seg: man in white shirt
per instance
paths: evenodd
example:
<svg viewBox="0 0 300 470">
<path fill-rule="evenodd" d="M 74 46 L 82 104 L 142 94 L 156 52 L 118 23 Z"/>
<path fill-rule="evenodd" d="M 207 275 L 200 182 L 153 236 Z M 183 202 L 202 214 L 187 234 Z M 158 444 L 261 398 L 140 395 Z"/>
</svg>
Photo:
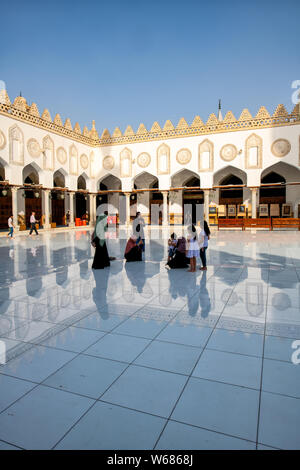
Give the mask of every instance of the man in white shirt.
<svg viewBox="0 0 300 470">
<path fill-rule="evenodd" d="M 15 238 L 13 236 L 14 227 L 13 224 L 13 216 L 11 215 L 8 220 L 8 224 L 9 232 L 7 235 L 7 237 Z"/>
<path fill-rule="evenodd" d="M 32 233 L 34 230 L 37 236 L 38 234 L 36 227 L 37 220 L 35 218 L 35 212 L 33 211 L 30 217 L 30 221 L 31 227 L 30 231 L 29 236 L 32 236 Z"/>
</svg>

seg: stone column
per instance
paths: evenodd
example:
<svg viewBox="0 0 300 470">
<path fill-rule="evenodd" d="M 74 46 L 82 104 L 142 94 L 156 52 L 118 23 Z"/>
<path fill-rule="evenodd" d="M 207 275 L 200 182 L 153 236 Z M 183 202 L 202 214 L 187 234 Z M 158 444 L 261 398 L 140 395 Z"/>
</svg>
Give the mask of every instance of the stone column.
<svg viewBox="0 0 300 470">
<path fill-rule="evenodd" d="M 125 193 L 126 199 L 126 225 L 129 226 L 130 226 L 130 199 L 131 193 L 127 192 Z"/>
<path fill-rule="evenodd" d="M 49 218 L 49 200 L 50 190 L 46 189 L 48 190 L 44 189 L 46 190 L 42 190 L 44 211 L 45 217 L 45 221 L 44 226 L 43 224 L 44 229 L 50 229 L 51 227 L 50 221 Z"/>
<path fill-rule="evenodd" d="M 75 223 L 74 225 L 74 191 L 70 191 L 69 193 L 70 209 L 70 227 L 74 227 Z"/>
<path fill-rule="evenodd" d="M 257 216 L 257 188 L 249 188 L 251 189 L 252 197 L 252 203 L 251 216 L 252 218 L 256 218 Z"/>
<path fill-rule="evenodd" d="M 96 220 L 96 195 L 94 194 L 90 194 L 89 198 L 90 204 L 89 210 L 90 218 L 90 224 L 94 224 Z"/>
<path fill-rule="evenodd" d="M 163 226 L 167 226 L 168 224 L 168 191 L 161 191 L 163 195 L 163 209 L 162 220 L 162 224 Z"/>
<path fill-rule="evenodd" d="M 16 187 L 11 187 L 12 199 L 12 208 L 13 222 L 15 229 L 16 232 L 19 231 L 18 218 L 18 209 L 17 198 L 17 194 L 18 188 Z"/>
<path fill-rule="evenodd" d="M 208 224 L 209 222 L 209 195 L 210 191 L 209 189 L 205 189 L 204 192 L 204 220 L 206 220 Z"/>
</svg>

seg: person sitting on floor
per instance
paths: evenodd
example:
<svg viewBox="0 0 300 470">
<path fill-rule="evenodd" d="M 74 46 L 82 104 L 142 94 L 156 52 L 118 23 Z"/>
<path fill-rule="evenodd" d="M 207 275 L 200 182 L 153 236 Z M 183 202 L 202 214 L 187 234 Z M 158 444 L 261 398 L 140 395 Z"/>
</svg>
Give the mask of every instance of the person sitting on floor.
<svg viewBox="0 0 300 470">
<path fill-rule="evenodd" d="M 168 258 L 167 263 L 172 259 L 175 253 L 176 248 L 177 244 L 177 237 L 175 233 L 172 233 L 169 239 L 168 240 L 168 247 L 169 245 L 168 252 Z"/>
<path fill-rule="evenodd" d="M 142 254 L 143 242 L 141 238 L 137 237 L 133 234 L 132 234 L 129 239 L 127 243 L 124 256 L 127 262 L 136 261 L 142 261 Z"/>
<path fill-rule="evenodd" d="M 184 268 L 188 267 L 189 261 L 186 257 L 186 241 L 185 237 L 181 237 L 179 238 L 178 239 L 175 253 L 174 257 L 166 264 L 172 269 L 177 268 Z"/>
</svg>

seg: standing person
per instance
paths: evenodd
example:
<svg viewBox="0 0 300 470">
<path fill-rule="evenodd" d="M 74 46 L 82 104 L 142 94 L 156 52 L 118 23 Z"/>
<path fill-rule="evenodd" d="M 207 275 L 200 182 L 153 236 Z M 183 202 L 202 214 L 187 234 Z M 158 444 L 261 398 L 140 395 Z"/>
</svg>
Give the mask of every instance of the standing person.
<svg viewBox="0 0 300 470">
<path fill-rule="evenodd" d="M 207 270 L 206 253 L 206 251 L 208 247 L 208 241 L 210 237 L 210 230 L 206 221 L 204 221 L 203 228 L 203 229 L 200 234 L 202 238 L 201 242 L 200 255 L 201 261 L 203 266 L 200 269 L 200 270 L 205 271 Z"/>
<path fill-rule="evenodd" d="M 96 248 L 93 262 L 92 269 L 103 269 L 110 266 L 110 261 L 107 248 L 105 237 L 105 233 L 107 230 L 107 213 L 101 213 L 97 218 L 95 228 L 92 234 L 91 241 L 92 245 Z"/>
<path fill-rule="evenodd" d="M 142 246 L 142 251 L 146 250 L 145 249 L 145 237 L 144 232 L 145 222 L 143 217 L 142 217 L 140 212 L 138 212 L 137 211 L 136 216 L 133 222 L 133 234 L 138 238 L 140 237 L 143 243 Z"/>
<path fill-rule="evenodd" d="M 68 210 L 66 214 L 66 225 L 68 225 L 69 227 L 70 221 L 70 210 Z"/>
<path fill-rule="evenodd" d="M 199 245 L 197 235 L 197 233 L 194 225 L 190 225 L 188 228 L 187 247 L 186 255 L 190 260 L 190 268 L 187 272 L 195 272 L 196 270 L 196 258 L 199 257 Z"/>
<path fill-rule="evenodd" d="M 35 232 L 38 237 L 38 232 L 36 228 L 36 225 L 37 221 L 35 217 L 35 212 L 33 211 L 30 217 L 30 221 L 31 227 L 30 231 L 29 236 L 32 236 L 32 232 L 35 231 Z"/>
<path fill-rule="evenodd" d="M 9 237 L 14 238 L 13 233 L 14 232 L 13 217 L 11 214 L 8 220 L 8 224 L 9 232 L 7 235 L 7 237 Z"/>
<path fill-rule="evenodd" d="M 170 237 L 170 239 L 168 239 L 168 247 L 169 245 L 168 252 L 168 256 L 167 265 L 171 259 L 172 259 L 176 249 L 177 243 L 177 237 L 175 233 L 172 233 Z"/>
</svg>

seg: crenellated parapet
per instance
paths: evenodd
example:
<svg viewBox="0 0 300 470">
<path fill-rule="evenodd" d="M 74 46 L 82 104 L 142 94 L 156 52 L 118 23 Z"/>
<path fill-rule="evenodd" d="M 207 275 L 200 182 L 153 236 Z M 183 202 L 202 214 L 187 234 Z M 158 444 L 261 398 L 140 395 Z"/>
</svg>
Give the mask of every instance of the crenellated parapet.
<svg viewBox="0 0 300 470">
<path fill-rule="evenodd" d="M 290 114 L 283 105 L 279 103 L 272 115 L 264 106 L 260 107 L 255 116 L 252 116 L 248 109 L 244 108 L 239 118 L 235 117 L 232 111 L 228 111 L 221 121 L 213 112 L 205 123 L 200 116 L 196 116 L 190 125 L 183 117 L 178 122 L 176 128 L 170 120 L 166 121 L 162 128 L 156 120 L 149 131 L 142 122 L 136 132 L 129 124 L 123 134 L 118 126 L 111 135 L 108 129 L 103 129 L 100 139 L 93 120 L 91 131 L 85 125 L 82 131 L 78 122 L 73 126 L 68 117 L 63 125 L 60 115 L 56 114 L 53 120 L 48 109 L 45 109 L 41 115 L 35 102 L 28 106 L 26 99 L 21 96 L 16 97 L 12 105 L 6 89 L 0 101 L 0 113 L 30 124 L 94 147 L 115 145 L 180 138 L 191 136 L 204 135 L 245 130 L 253 130 L 291 125 L 300 122 L 300 104 L 296 105 Z"/>
</svg>

